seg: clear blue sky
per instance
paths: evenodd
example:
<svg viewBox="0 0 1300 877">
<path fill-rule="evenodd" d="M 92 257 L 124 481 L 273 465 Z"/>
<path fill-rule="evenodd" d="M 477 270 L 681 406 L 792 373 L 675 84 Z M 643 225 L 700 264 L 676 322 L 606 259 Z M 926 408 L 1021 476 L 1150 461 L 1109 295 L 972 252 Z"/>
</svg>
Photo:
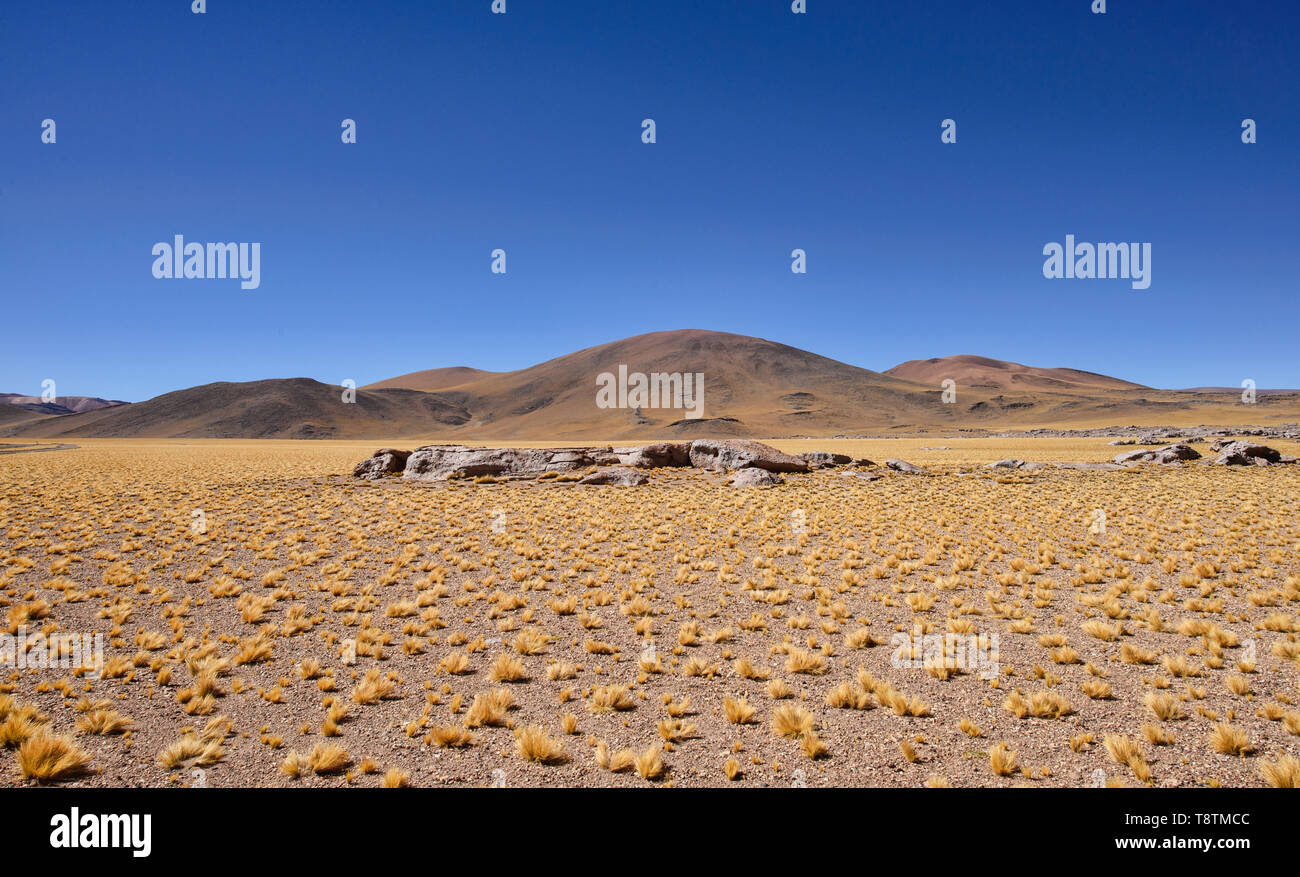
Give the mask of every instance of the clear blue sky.
<svg viewBox="0 0 1300 877">
<path fill-rule="evenodd" d="M 0 282 L 6 324 L 0 354 L 0 391 L 39 394 L 43 378 L 57 379 L 59 392 L 137 400 L 208 381 L 300 376 L 363 383 L 418 369 L 460 364 L 504 371 L 640 332 L 697 327 L 761 336 L 877 370 L 914 358 L 969 352 L 1045 366 L 1076 366 L 1158 386 L 1300 386 L 1300 48 L 1300 4 L 1275 0 L 1110 0 L 1107 15 L 1090 14 L 1090 0 L 907 0 L 808 0 L 808 15 L 792 15 L 788 0 L 508 0 L 507 15 L 490 14 L 490 0 L 209 0 L 207 15 L 192 15 L 189 0 L 48 3 L 7 0 L 0 4 Z M 1151 241 L 1154 281 L 1144 292 L 1121 280 L 1044 280 L 1042 247 L 1070 233 L 1085 241 Z M 261 288 L 247 293 L 231 280 L 154 280 L 152 245 L 178 234 L 190 241 L 261 241 Z M 358 121 L 358 144 L 340 143 L 341 119 Z M 940 144 L 942 119 L 958 121 L 958 144 Z M 509 274 L 492 275 L 489 253 L 505 248 Z M 791 274 L 790 251 L 807 250 L 808 274 Z M 1258 144 L 1240 143 L 1244 117 L 1258 121 Z M 640 121 L 656 119 L 658 143 L 642 144 Z M 57 121 L 57 144 L 41 144 L 42 119 Z"/>
</svg>

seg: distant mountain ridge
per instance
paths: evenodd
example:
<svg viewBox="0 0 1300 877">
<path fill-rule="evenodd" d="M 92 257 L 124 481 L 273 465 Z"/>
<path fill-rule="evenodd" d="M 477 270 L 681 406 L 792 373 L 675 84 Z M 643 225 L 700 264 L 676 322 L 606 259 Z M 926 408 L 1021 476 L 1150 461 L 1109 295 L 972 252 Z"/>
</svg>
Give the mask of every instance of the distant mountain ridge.
<svg viewBox="0 0 1300 877">
<path fill-rule="evenodd" d="M 1229 424 L 1300 419 L 1300 392 L 1259 393 L 1257 405 L 1241 406 L 1239 392 L 1161 390 L 1074 368 L 1038 368 L 969 354 L 912 361 L 879 373 L 765 339 L 705 330 L 676 330 L 635 336 L 580 350 L 517 371 L 495 372 L 459 366 L 413 372 L 349 391 L 306 378 L 208 384 L 176 391 L 142 402 L 64 414 L 30 412 L 32 420 L 0 412 L 0 436 L 50 437 L 318 438 L 433 441 L 564 440 L 630 441 L 650 438 L 832 436 L 920 430 L 983 430 L 1056 426 L 1079 427 L 1125 424 Z M 652 407 L 628 388 L 638 380 L 671 382 L 687 373 L 703 375 L 702 394 L 694 410 L 666 391 L 660 407 Z M 596 396 L 603 377 L 617 373 L 627 383 L 613 407 Z M 953 381 L 954 392 L 945 396 L 945 380 Z"/>
<path fill-rule="evenodd" d="M 54 397 L 52 401 L 45 401 L 43 397 L 0 392 L 0 404 L 6 405 L 39 413 L 61 415 L 85 412 L 102 408 L 130 404 L 123 401 L 84 396 L 64 396 Z"/>
</svg>

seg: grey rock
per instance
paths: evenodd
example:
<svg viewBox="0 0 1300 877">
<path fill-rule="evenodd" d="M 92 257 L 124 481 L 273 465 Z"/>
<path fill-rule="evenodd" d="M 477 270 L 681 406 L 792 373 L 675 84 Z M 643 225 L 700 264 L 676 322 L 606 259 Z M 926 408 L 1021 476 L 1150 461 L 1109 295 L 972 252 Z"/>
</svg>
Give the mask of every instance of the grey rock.
<svg viewBox="0 0 1300 877">
<path fill-rule="evenodd" d="M 806 461 L 756 441 L 743 439 L 698 439 L 690 443 L 689 457 L 692 467 L 717 471 L 731 471 L 747 467 L 754 467 L 774 472 L 805 472 L 809 469 Z"/>
<path fill-rule="evenodd" d="M 885 463 L 886 467 L 896 471 L 912 474 L 925 474 L 925 469 L 899 459 L 888 459 Z"/>
<path fill-rule="evenodd" d="M 645 474 L 634 469 L 623 467 L 612 467 L 598 470 L 585 476 L 576 483 L 583 485 L 598 485 L 639 486 L 648 483 L 649 479 Z"/>
<path fill-rule="evenodd" d="M 754 467 L 745 467 L 733 472 L 730 482 L 732 487 L 751 487 L 768 486 L 782 483 L 784 479 L 771 471 Z"/>
<path fill-rule="evenodd" d="M 1118 454 L 1113 461 L 1118 464 L 1129 464 L 1145 462 L 1151 462 L 1165 464 L 1181 461 L 1199 459 L 1201 454 L 1186 444 L 1172 444 L 1150 450 L 1140 450 Z"/>
<path fill-rule="evenodd" d="M 594 465 L 594 461 L 586 448 L 471 448 L 459 445 L 434 445 L 416 449 L 407 461 L 402 478 L 415 480 L 440 481 L 453 477 L 474 477 L 482 475 L 503 476 L 535 476 L 549 471 L 568 472 Z"/>
<path fill-rule="evenodd" d="M 853 461 L 848 455 L 819 451 L 802 453 L 795 455 L 804 461 L 812 468 L 825 468 L 846 465 Z"/>
<path fill-rule="evenodd" d="M 1219 451 L 1219 456 L 1212 462 L 1217 465 L 1242 465 L 1259 464 L 1266 465 L 1280 461 L 1282 457 L 1279 451 L 1267 446 L 1245 441 L 1235 441 L 1227 443 L 1215 442 L 1214 450 Z"/>
<path fill-rule="evenodd" d="M 642 446 L 615 448 L 613 452 L 623 465 L 639 468 L 682 467 L 690 466 L 690 444 L 685 442 L 661 442 Z"/>
<path fill-rule="evenodd" d="M 369 480 L 375 480 L 383 477 L 388 474 L 402 472 L 412 451 L 384 448 L 375 451 L 373 455 L 360 463 L 354 468 L 353 477 Z"/>
</svg>

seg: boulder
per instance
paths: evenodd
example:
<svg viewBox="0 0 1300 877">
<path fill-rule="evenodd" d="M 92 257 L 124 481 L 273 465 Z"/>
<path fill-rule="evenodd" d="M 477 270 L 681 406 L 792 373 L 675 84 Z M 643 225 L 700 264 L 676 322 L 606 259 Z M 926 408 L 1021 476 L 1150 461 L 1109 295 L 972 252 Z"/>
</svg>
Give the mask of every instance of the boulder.
<svg viewBox="0 0 1300 877">
<path fill-rule="evenodd" d="M 369 458 L 360 463 L 354 468 L 353 477 L 372 480 L 381 478 L 388 474 L 398 473 L 403 471 L 412 451 L 384 448 L 378 450 Z"/>
<path fill-rule="evenodd" d="M 1279 451 L 1267 446 L 1245 441 L 1236 441 L 1225 443 L 1216 441 L 1212 448 L 1220 453 L 1213 463 L 1219 465 L 1244 465 L 1257 464 L 1264 465 L 1280 462 L 1282 457 Z"/>
<path fill-rule="evenodd" d="M 598 470 L 585 476 L 576 483 L 583 485 L 598 485 L 639 486 L 648 483 L 649 479 L 645 474 L 634 469 L 623 467 L 611 467 Z"/>
<path fill-rule="evenodd" d="M 888 459 L 885 463 L 886 467 L 893 470 L 911 474 L 925 474 L 925 469 L 899 459 Z"/>
<path fill-rule="evenodd" d="M 690 444 L 685 442 L 662 442 L 636 447 L 614 448 L 613 452 L 622 465 L 638 468 L 686 467 L 691 465 L 690 454 Z"/>
<path fill-rule="evenodd" d="M 451 477 L 502 476 L 536 476 L 548 471 L 567 472 L 595 465 L 588 448 L 471 448 L 459 445 L 434 445 L 416 449 L 407 460 L 403 478 L 415 480 L 442 481 Z"/>
<path fill-rule="evenodd" d="M 782 478 L 771 471 L 754 467 L 746 467 L 735 471 L 732 475 L 730 482 L 731 486 L 738 487 L 754 487 L 775 485 L 783 482 Z"/>
<path fill-rule="evenodd" d="M 1199 459 L 1201 454 L 1186 444 L 1172 444 L 1149 450 L 1141 450 L 1122 453 L 1113 458 L 1116 464 L 1132 464 L 1144 462 L 1151 462 L 1164 464 L 1187 460 Z"/>
<path fill-rule="evenodd" d="M 1007 458 L 985 465 L 984 468 L 1016 469 L 1021 467 L 1026 462 L 1022 460 Z"/>
<path fill-rule="evenodd" d="M 751 467 L 774 472 L 807 472 L 809 467 L 806 461 L 756 441 L 743 439 L 699 439 L 691 442 L 689 449 L 689 460 L 692 467 L 722 472 Z"/>
<path fill-rule="evenodd" d="M 876 465 L 876 463 L 867 458 L 856 458 L 851 461 L 850 465 L 857 467 L 872 467 Z"/>
</svg>

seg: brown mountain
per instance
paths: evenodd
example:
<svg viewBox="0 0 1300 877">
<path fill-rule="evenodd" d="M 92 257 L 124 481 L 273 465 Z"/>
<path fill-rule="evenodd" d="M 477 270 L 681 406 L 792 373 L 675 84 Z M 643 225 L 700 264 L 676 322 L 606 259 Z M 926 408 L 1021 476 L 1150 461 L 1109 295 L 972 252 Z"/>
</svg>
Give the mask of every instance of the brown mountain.
<svg viewBox="0 0 1300 877">
<path fill-rule="evenodd" d="M 22 423 L 29 423 L 47 419 L 51 416 L 47 413 L 7 404 L 0 403 L 0 427 L 9 426 Z"/>
<path fill-rule="evenodd" d="M 487 371 L 465 366 L 455 366 L 418 371 L 366 385 L 363 389 L 379 389 L 400 388 L 417 390 L 426 392 L 447 389 L 478 379 L 491 376 L 499 373 Z"/>
<path fill-rule="evenodd" d="M 679 330 L 641 335 L 581 350 L 514 372 L 488 372 L 465 367 L 441 368 L 384 380 L 357 390 L 355 404 L 342 403 L 340 388 L 304 378 L 204 385 L 170 393 L 145 402 L 7 425 L 0 419 L 0 434 L 36 437 L 164 437 L 335 438 L 425 441 L 629 441 L 653 438 L 717 436 L 781 437 L 884 433 L 920 429 L 997 429 L 1063 426 L 1238 424 L 1300 420 L 1300 393 L 1260 394 L 1256 406 L 1241 406 L 1238 393 L 1164 391 L 1076 369 L 1041 369 L 974 356 L 908 362 L 882 374 L 760 338 L 700 330 Z M 702 417 L 691 419 L 689 407 L 601 407 L 597 395 L 601 374 L 619 375 L 620 365 L 629 373 L 703 374 Z M 948 377 L 957 383 L 956 401 L 945 404 L 940 383 Z"/>
<path fill-rule="evenodd" d="M 458 426 L 470 419 L 467 411 L 434 395 L 412 390 L 357 390 L 354 403 L 343 403 L 343 389 L 301 377 L 237 383 L 214 383 L 172 392 L 143 402 L 47 419 L 6 432 L 27 437 L 139 437 L 236 438 L 366 438 L 374 436 L 405 436 Z"/>
<path fill-rule="evenodd" d="M 641 335 L 581 350 L 519 371 L 481 374 L 472 380 L 441 390 L 439 394 L 468 408 L 474 416 L 462 431 L 493 439 L 550 436 L 559 439 L 599 436 L 611 440 L 644 436 L 777 435 L 850 430 L 863 422 L 863 412 L 873 411 L 873 419 L 888 426 L 922 416 L 933 400 L 926 401 L 927 388 L 768 340 L 705 330 L 677 330 Z M 597 406 L 598 376 L 605 372 L 617 375 L 621 364 L 631 373 L 704 374 L 703 418 L 689 419 L 687 407 L 603 408 Z M 425 387 L 427 371 L 382 382 L 383 386 Z"/>
<path fill-rule="evenodd" d="M 951 379 L 960 387 L 1021 391 L 1037 390 L 1041 391 L 1118 390 L 1150 389 L 1141 385 L 1107 376 L 1071 368 L 1040 368 L 973 355 L 950 356 L 905 362 L 885 371 L 889 375 L 923 384 L 938 386 L 943 380 Z"/>
</svg>

